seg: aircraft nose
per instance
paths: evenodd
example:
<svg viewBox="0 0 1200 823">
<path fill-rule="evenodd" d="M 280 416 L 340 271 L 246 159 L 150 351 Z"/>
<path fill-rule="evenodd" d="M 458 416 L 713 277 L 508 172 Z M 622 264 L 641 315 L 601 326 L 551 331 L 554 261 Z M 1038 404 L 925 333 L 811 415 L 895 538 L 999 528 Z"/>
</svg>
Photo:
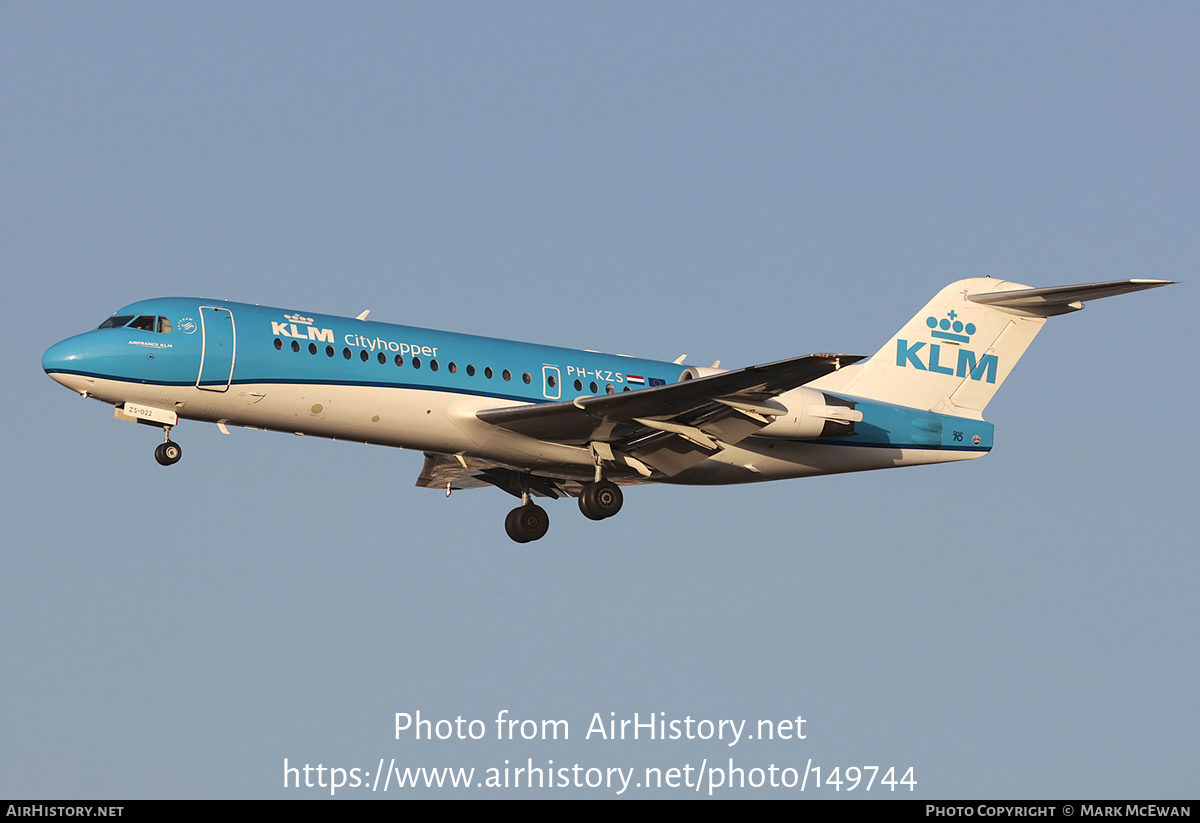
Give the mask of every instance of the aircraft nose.
<svg viewBox="0 0 1200 823">
<path fill-rule="evenodd" d="M 43 370 L 55 381 L 74 390 L 81 390 L 75 385 L 80 378 L 70 372 L 80 372 L 84 355 L 83 347 L 76 338 L 69 338 L 53 345 L 44 354 L 42 360 Z"/>
<path fill-rule="evenodd" d="M 80 355 L 78 347 L 74 345 L 72 340 L 68 339 L 57 343 L 47 349 L 43 356 L 42 361 L 43 370 L 49 374 L 68 367 L 71 362 L 78 359 Z"/>
</svg>

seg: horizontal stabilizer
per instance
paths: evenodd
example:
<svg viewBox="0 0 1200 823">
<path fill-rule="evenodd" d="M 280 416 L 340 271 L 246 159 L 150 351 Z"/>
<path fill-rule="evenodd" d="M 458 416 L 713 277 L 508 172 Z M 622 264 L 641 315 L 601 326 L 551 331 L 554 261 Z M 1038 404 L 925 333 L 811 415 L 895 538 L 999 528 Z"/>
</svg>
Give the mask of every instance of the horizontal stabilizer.
<svg viewBox="0 0 1200 823">
<path fill-rule="evenodd" d="M 1143 279 L 1131 279 L 1118 281 L 1042 288 L 1025 288 L 967 295 L 967 301 L 1041 317 L 1049 317 L 1083 309 L 1082 301 L 1098 299 L 1172 284 L 1176 281 Z"/>
</svg>

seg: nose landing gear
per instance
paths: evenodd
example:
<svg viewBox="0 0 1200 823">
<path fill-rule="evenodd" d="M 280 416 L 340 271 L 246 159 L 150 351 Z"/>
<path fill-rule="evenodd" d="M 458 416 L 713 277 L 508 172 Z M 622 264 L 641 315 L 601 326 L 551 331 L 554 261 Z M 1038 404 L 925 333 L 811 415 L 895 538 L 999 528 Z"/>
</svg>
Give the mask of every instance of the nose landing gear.
<svg viewBox="0 0 1200 823">
<path fill-rule="evenodd" d="M 180 446 L 169 439 L 170 426 L 164 426 L 164 442 L 157 447 L 154 453 L 156 461 L 161 465 L 166 466 L 172 465 L 179 461 L 182 455 L 182 450 Z"/>
<path fill-rule="evenodd" d="M 155 450 L 155 458 L 159 464 L 166 466 L 172 465 L 180 460 L 182 452 L 181 447 L 172 441 L 168 441 L 159 445 Z"/>
</svg>

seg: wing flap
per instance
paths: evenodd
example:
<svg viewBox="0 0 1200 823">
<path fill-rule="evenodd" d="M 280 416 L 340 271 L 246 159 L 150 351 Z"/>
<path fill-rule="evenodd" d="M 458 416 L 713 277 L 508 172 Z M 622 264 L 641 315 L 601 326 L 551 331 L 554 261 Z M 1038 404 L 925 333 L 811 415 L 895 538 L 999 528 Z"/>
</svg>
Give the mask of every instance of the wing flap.
<svg viewBox="0 0 1200 823">
<path fill-rule="evenodd" d="M 517 497 L 521 496 L 523 487 L 538 496 L 556 498 L 568 495 L 577 496 L 582 486 L 579 481 L 536 475 L 497 463 L 467 456 L 453 455 L 425 452 L 425 463 L 416 483 L 418 487 L 443 489 L 449 491 L 495 486 Z"/>
<path fill-rule="evenodd" d="M 466 457 L 459 458 L 454 456 L 426 452 L 424 466 L 416 482 L 417 487 L 459 490 L 484 487 L 492 484 L 479 475 L 484 471 L 496 465 L 476 458 Z"/>
</svg>

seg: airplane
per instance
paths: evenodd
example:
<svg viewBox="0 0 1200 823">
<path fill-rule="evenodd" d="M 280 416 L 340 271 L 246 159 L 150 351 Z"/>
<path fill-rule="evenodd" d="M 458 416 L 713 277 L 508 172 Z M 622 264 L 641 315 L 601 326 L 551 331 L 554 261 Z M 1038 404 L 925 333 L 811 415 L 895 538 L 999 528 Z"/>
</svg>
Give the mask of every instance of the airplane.
<svg viewBox="0 0 1200 823">
<path fill-rule="evenodd" d="M 623 506 L 622 486 L 651 482 L 700 485 L 732 484 L 958 461 L 980 458 L 993 447 L 993 426 L 981 414 L 1048 318 L 1082 309 L 1084 301 L 1169 285 L 1175 281 L 1140 279 L 1040 288 L 989 278 L 971 278 L 945 286 L 872 357 L 817 353 L 733 370 L 628 357 L 368 321 L 369 310 L 350 318 L 225 301 L 172 297 L 130 303 L 92 330 L 57 343 L 46 351 L 41 365 L 50 378 L 84 396 L 115 406 L 114 417 L 163 428 L 155 459 L 166 467 L 179 461 L 183 450 L 169 436 L 181 419 L 270 430 L 420 450 L 426 455 L 417 486 L 453 491 L 493 485 L 521 499 L 505 520 L 506 533 L 519 544 L 545 536 L 550 517 L 532 498 L 575 496 L 584 515 L 593 521 L 613 517 Z"/>
</svg>

